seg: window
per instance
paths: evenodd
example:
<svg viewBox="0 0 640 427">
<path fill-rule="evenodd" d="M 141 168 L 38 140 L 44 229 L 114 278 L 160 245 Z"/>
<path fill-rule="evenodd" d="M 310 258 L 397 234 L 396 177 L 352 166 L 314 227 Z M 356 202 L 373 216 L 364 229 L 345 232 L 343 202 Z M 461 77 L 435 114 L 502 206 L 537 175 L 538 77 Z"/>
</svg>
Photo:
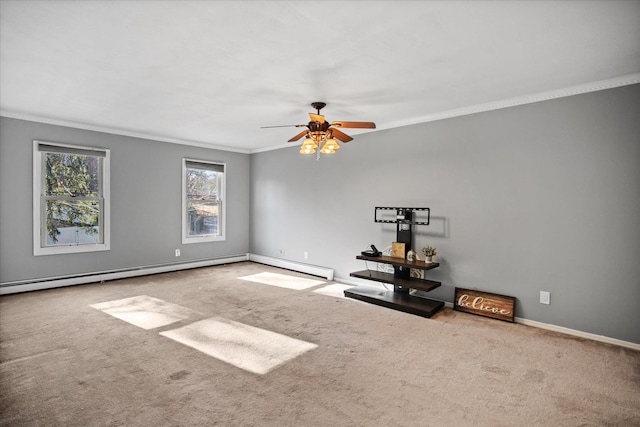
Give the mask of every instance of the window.
<svg viewBox="0 0 640 427">
<path fill-rule="evenodd" d="M 224 210 L 224 188 L 225 164 L 195 160 L 183 159 L 182 206 L 182 244 L 197 243 L 224 240 L 225 219 Z"/>
<path fill-rule="evenodd" d="M 74 146 L 38 141 L 34 141 L 34 179 L 33 183 L 34 225 L 33 237 L 34 245 L 34 255 L 42 255 L 109 250 L 109 150 Z"/>
</svg>

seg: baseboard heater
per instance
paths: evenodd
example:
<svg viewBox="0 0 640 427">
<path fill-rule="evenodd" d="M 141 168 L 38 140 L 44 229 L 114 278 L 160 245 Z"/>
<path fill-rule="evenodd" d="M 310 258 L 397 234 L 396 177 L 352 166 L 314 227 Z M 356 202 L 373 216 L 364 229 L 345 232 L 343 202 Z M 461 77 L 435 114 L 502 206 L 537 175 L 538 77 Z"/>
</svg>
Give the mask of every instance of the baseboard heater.
<svg viewBox="0 0 640 427">
<path fill-rule="evenodd" d="M 334 276 L 334 270 L 329 268 L 296 262 L 254 254 L 249 254 L 249 261 L 273 266 L 304 273 L 325 278 L 330 281 L 332 281 Z"/>
<path fill-rule="evenodd" d="M 188 262 L 136 267 L 132 268 L 70 276 L 46 278 L 29 281 L 8 282 L 0 284 L 0 295 L 33 291 L 76 285 L 101 282 L 125 278 L 148 275 L 182 270 L 246 261 L 249 259 L 249 254 L 240 255 Z"/>
</svg>

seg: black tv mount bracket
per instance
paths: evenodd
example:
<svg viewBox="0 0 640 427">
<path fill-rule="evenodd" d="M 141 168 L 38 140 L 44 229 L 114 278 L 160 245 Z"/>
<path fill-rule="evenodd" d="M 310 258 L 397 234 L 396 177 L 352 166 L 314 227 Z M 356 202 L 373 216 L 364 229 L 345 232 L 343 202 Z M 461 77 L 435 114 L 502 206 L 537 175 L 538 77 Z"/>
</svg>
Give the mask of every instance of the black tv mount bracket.
<svg viewBox="0 0 640 427">
<path fill-rule="evenodd" d="M 374 216 L 374 222 L 381 223 L 396 223 L 397 237 L 396 242 L 405 243 L 405 256 L 412 246 L 412 225 L 424 225 L 428 226 L 430 223 L 430 208 L 404 207 L 375 207 Z M 386 219 L 382 219 L 383 213 L 380 211 L 395 211 L 395 219 Z M 417 221 L 419 216 L 424 220 Z M 387 213 L 387 218 L 390 216 Z M 426 219 L 424 217 L 426 213 Z"/>
<path fill-rule="evenodd" d="M 374 218 L 374 222 L 383 223 L 401 223 L 415 225 L 430 225 L 430 208 L 394 207 L 375 207 Z M 386 220 L 378 218 L 378 212 L 384 210 L 396 210 L 396 220 Z M 417 211 L 421 211 L 426 212 L 426 221 L 415 221 L 413 213 Z"/>
<path fill-rule="evenodd" d="M 397 232 L 396 242 L 405 243 L 405 258 L 407 253 L 412 247 L 412 225 L 424 225 L 428 226 L 430 223 L 430 208 L 404 207 L 375 207 L 374 216 L 374 222 L 381 223 L 395 223 Z M 408 277 L 410 272 L 408 268 L 394 267 L 396 277 Z M 395 211 L 395 219 L 382 219 L 383 213 L 380 211 Z M 427 220 L 418 221 L 417 219 L 419 216 L 424 219 L 425 214 Z"/>
</svg>

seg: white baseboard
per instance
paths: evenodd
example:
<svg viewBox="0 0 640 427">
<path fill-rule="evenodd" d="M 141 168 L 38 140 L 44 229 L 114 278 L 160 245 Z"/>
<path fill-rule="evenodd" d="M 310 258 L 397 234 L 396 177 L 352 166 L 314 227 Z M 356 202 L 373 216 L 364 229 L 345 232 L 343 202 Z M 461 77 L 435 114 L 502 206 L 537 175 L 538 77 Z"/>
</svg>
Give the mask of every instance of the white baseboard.
<svg viewBox="0 0 640 427">
<path fill-rule="evenodd" d="M 559 326 L 522 318 L 516 317 L 514 322 L 521 324 L 561 333 L 587 339 L 600 342 L 619 346 L 638 351 L 640 351 L 640 344 L 621 340 L 604 336 L 581 331 Z"/>
<path fill-rule="evenodd" d="M 561 333 L 594 341 L 615 345 L 622 347 L 628 348 L 633 350 L 640 351 L 640 344 L 635 343 L 599 335 L 581 331 L 559 326 L 518 317 L 514 318 L 515 323 Z M 349 278 L 336 278 L 335 280 L 340 283 L 349 284 L 356 286 L 366 286 L 373 287 L 371 283 L 365 284 L 357 279 Z M 453 310 L 453 303 L 445 301 L 445 307 L 452 308 Z M 379 289 L 382 283 L 376 282 Z M 391 287 L 393 285 L 387 285 Z"/>
<path fill-rule="evenodd" d="M 287 269 L 325 278 L 330 281 L 333 280 L 334 274 L 334 270 L 329 268 L 296 262 L 254 254 L 249 254 L 249 260 L 253 262 L 264 264 Z"/>
<path fill-rule="evenodd" d="M 176 264 L 168 264 L 152 266 L 143 266 L 122 270 L 92 273 L 80 276 L 45 278 L 34 281 L 26 281 L 7 283 L 3 283 L 0 287 L 0 295 L 10 294 L 55 288 L 76 285 L 101 282 L 131 277 L 141 276 L 189 269 L 244 261 L 248 260 L 249 254 L 219 258 Z"/>
</svg>

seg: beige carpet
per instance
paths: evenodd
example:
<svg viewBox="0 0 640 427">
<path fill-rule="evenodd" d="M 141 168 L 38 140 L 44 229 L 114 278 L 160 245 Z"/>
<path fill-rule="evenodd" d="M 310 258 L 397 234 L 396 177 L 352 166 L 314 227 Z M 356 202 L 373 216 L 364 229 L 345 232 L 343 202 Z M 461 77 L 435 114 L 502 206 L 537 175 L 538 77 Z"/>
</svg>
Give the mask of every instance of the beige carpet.
<svg viewBox="0 0 640 427">
<path fill-rule="evenodd" d="M 640 352 L 445 309 L 431 320 L 339 297 L 343 286 L 306 275 L 248 262 L 229 265 L 0 297 L 0 426 L 525 426 L 640 426 Z M 276 361 L 266 369 L 244 366 L 238 360 L 251 358 L 244 353 L 221 353 L 220 348 L 231 340 L 237 348 L 248 347 Z M 286 275 L 286 287 L 239 278 L 256 277 Z M 316 286 L 295 288 L 293 276 L 318 281 Z M 288 344 L 301 345 L 296 351 L 281 353 Z"/>
</svg>

